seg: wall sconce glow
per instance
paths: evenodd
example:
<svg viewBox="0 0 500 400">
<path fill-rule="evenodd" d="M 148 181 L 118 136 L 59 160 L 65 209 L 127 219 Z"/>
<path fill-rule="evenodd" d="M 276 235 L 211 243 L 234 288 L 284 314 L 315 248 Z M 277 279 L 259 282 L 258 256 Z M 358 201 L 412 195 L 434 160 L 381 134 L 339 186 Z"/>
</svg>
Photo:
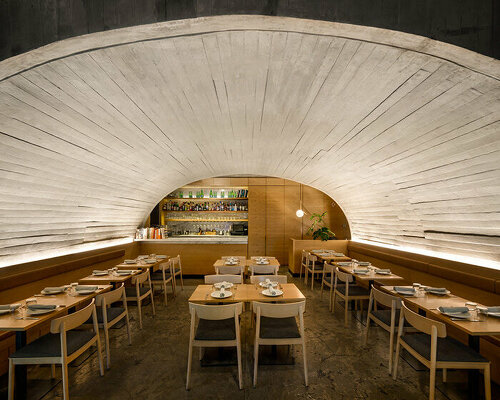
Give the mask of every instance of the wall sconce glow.
<svg viewBox="0 0 500 400">
<path fill-rule="evenodd" d="M 113 239 L 96 242 L 83 243 L 78 245 L 72 246 L 71 248 L 57 249 L 38 252 L 32 255 L 24 255 L 17 257 L 9 257 L 8 259 L 0 261 L 0 268 L 30 262 L 38 261 L 51 258 L 89 251 L 110 247 L 131 243 L 134 241 L 134 237 L 124 237 L 126 238 Z"/>
<path fill-rule="evenodd" d="M 305 213 L 302 209 L 298 209 L 296 212 L 296 216 L 300 218 L 302 218 L 303 217 Z"/>
<path fill-rule="evenodd" d="M 351 240 L 354 242 L 362 243 L 371 245 L 381 247 L 404 251 L 450 260 L 484 267 L 493 269 L 500 270 L 500 262 L 484 259 L 459 255 L 428 250 L 404 246 L 399 246 L 381 243 L 368 240 L 361 239 L 353 236 Z"/>
</svg>

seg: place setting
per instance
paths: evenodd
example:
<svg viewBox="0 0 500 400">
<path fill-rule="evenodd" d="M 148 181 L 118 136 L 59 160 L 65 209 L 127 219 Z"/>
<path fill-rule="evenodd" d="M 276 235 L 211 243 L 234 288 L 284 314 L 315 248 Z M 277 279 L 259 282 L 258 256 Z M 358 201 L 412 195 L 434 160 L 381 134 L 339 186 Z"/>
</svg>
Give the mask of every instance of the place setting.
<svg viewBox="0 0 500 400">
<path fill-rule="evenodd" d="M 232 292 L 228 290 L 226 291 L 224 286 L 219 286 L 219 288 L 214 291 L 210 294 L 212 298 L 221 299 L 225 299 L 230 297 L 233 296 L 233 292 Z"/>
</svg>

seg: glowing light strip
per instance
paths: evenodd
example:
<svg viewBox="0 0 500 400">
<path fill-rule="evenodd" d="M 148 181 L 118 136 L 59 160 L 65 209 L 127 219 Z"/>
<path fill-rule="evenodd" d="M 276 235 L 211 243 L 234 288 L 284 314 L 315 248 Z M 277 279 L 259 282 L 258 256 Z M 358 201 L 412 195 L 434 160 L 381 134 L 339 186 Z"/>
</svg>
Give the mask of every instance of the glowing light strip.
<svg viewBox="0 0 500 400">
<path fill-rule="evenodd" d="M 0 261 L 0 268 L 24 263 L 37 261 L 73 254 L 95 250 L 110 247 L 131 243 L 133 242 L 133 237 L 125 237 L 127 238 L 113 239 L 104 241 L 85 243 L 64 249 L 57 249 L 39 252 L 30 256 L 22 255 L 18 258 L 4 261 Z"/>
<path fill-rule="evenodd" d="M 448 260 L 461 262 L 465 263 L 493 269 L 500 270 L 500 262 L 478 258 L 465 256 L 422 249 L 404 246 L 399 246 L 381 243 L 362 239 L 354 237 L 350 240 L 356 242 L 386 248 L 410 252 L 418 254 L 440 258 Z"/>
</svg>

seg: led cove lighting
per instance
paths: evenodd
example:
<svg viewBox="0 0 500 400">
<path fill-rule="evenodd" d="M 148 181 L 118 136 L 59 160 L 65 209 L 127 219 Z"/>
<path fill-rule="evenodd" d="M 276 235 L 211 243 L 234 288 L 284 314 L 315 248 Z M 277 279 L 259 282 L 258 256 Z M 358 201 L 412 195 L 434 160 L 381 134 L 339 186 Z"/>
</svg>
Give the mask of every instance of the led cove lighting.
<svg viewBox="0 0 500 400">
<path fill-rule="evenodd" d="M 500 270 L 500 262 L 478 258 L 446 253 L 422 249 L 405 246 L 399 246 L 381 243 L 358 238 L 353 236 L 351 240 L 354 242 L 372 245 L 375 246 L 414 253 L 454 261 L 470 264 L 493 269 Z"/>
</svg>

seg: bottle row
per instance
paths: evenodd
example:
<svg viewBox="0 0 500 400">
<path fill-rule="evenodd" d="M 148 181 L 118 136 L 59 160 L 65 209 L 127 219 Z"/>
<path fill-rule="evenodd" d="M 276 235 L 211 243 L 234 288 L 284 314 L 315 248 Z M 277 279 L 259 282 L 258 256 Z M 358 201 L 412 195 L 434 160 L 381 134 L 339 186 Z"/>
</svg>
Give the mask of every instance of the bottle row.
<svg viewBox="0 0 500 400">
<path fill-rule="evenodd" d="M 204 202 L 200 203 L 190 202 L 166 202 L 163 206 L 163 211 L 248 211 L 248 205 L 243 203 L 229 202 Z"/>
<path fill-rule="evenodd" d="M 232 190 L 225 191 L 221 189 L 220 193 L 216 190 L 211 189 L 205 191 L 203 189 L 196 191 L 193 196 L 193 190 L 186 193 L 183 191 L 174 192 L 169 195 L 169 197 L 180 198 L 207 198 L 207 193 L 209 198 L 248 198 L 248 190 L 244 189 Z"/>
</svg>

